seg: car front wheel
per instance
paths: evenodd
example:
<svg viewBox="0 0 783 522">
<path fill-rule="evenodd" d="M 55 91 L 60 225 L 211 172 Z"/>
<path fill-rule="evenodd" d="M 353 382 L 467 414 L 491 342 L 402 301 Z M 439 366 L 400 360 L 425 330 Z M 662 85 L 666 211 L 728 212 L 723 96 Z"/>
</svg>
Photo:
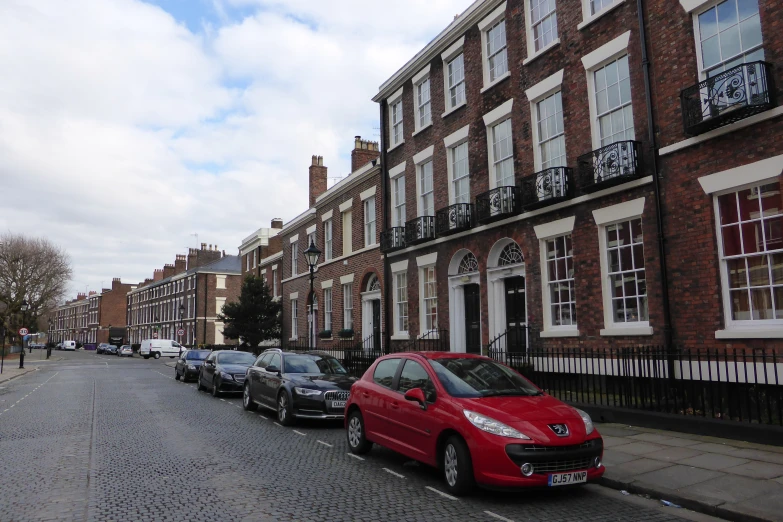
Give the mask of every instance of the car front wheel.
<svg viewBox="0 0 783 522">
<path fill-rule="evenodd" d="M 347 437 L 350 451 L 355 454 L 364 454 L 370 451 L 372 447 L 372 443 L 366 439 L 363 418 L 359 410 L 353 410 L 349 416 L 347 431 Z"/>
<path fill-rule="evenodd" d="M 291 413 L 290 401 L 286 392 L 282 391 L 278 397 L 278 421 L 281 425 L 286 426 L 291 426 L 293 423 L 293 417 Z"/>
<path fill-rule="evenodd" d="M 175 369 L 175 380 L 179 381 L 180 380 L 180 376 L 179 371 Z"/>
<path fill-rule="evenodd" d="M 197 384 L 198 382 L 197 389 L 199 391 L 203 391 L 206 389 L 203 385 L 202 383 L 201 374 L 199 374 L 197 378 Z"/>
<path fill-rule="evenodd" d="M 159 352 L 156 352 L 154 355 L 154 357 L 157 361 L 158 358 L 159 360 L 161 356 Z"/>
<path fill-rule="evenodd" d="M 257 411 L 257 405 L 252 399 L 250 394 L 249 385 L 245 384 L 243 391 L 243 406 L 246 411 Z"/>
<path fill-rule="evenodd" d="M 452 436 L 447 441 L 443 451 L 442 460 L 442 468 L 447 489 L 453 494 L 459 496 L 465 495 L 473 489 L 474 485 L 474 479 L 472 467 L 472 463 L 469 449 L 464 441 L 460 437 Z"/>
<path fill-rule="evenodd" d="M 220 393 L 220 383 L 216 378 L 213 382 L 213 384 L 211 392 L 213 397 L 219 397 Z"/>
</svg>

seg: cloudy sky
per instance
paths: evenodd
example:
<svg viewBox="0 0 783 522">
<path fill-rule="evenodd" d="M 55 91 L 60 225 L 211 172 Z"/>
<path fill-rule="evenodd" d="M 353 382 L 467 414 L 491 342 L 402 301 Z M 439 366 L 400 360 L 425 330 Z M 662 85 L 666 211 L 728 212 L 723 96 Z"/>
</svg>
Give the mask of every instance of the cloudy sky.
<svg viewBox="0 0 783 522">
<path fill-rule="evenodd" d="M 379 140 L 377 105 L 370 100 L 380 85 L 470 4 L 471 0 L 1 0 L 0 6 L 0 169 L 0 230 L 47 237 L 70 252 L 74 265 L 73 292 L 108 286 L 114 276 L 135 284 L 198 242 L 212 243 L 234 255 L 242 239 L 277 216 L 289 220 L 305 209 L 307 202 L 307 170 L 312 154 L 322 155 L 332 178 L 348 174 L 354 135 Z"/>
</svg>

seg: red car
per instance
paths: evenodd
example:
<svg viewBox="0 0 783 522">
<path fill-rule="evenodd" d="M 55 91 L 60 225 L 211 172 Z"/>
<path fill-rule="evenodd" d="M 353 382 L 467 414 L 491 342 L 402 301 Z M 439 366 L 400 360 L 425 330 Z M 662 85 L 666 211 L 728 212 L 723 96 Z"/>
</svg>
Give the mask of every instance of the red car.
<svg viewBox="0 0 783 522">
<path fill-rule="evenodd" d="M 440 352 L 390 354 L 378 359 L 353 386 L 346 407 L 345 425 L 350 449 L 355 454 L 367 453 L 375 443 L 442 470 L 448 491 L 457 495 L 467 494 L 476 484 L 494 489 L 580 484 L 597 479 L 605 472 L 602 464 L 603 441 L 587 413 L 572 407 L 545 393 L 515 371 L 486 357 L 462 353 Z"/>
</svg>

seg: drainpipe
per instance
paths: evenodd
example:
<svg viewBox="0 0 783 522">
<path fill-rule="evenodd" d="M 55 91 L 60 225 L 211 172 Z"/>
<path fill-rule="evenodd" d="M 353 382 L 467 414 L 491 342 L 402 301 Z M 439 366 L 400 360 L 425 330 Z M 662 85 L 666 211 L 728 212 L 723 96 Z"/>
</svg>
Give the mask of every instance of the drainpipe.
<svg viewBox="0 0 783 522">
<path fill-rule="evenodd" d="M 380 140 L 379 144 L 381 149 L 380 153 L 381 169 L 382 223 L 382 230 L 388 233 L 390 222 L 389 217 L 390 213 L 389 208 L 389 185 L 385 134 L 386 124 L 386 102 L 382 100 L 379 104 L 380 112 Z M 393 315 L 391 314 L 390 297 L 394 287 L 394 283 L 391 279 L 390 268 L 388 261 L 388 257 L 386 253 L 383 254 L 383 276 L 385 283 L 385 291 L 383 294 L 383 298 L 385 325 L 385 330 L 383 344 L 386 350 L 390 350 L 391 332 L 393 328 Z"/>
<path fill-rule="evenodd" d="M 204 274 L 204 312 L 203 333 L 203 337 L 204 343 L 206 346 L 207 328 L 207 316 L 208 294 L 208 274 Z M 197 276 L 197 282 L 198 280 L 198 274 Z"/>
<path fill-rule="evenodd" d="M 661 276 L 662 294 L 662 302 L 664 321 L 664 340 L 667 357 L 667 363 L 669 379 L 674 377 L 674 354 L 675 350 L 672 344 L 672 334 L 668 276 L 666 260 L 665 239 L 663 227 L 662 206 L 659 171 L 658 166 L 658 149 L 655 134 L 655 126 L 653 112 L 650 73 L 650 62 L 647 50 L 647 42 L 643 8 L 644 0 L 637 0 L 637 5 L 642 63 L 644 77 L 645 93 L 648 127 L 648 138 L 652 150 L 653 182 L 656 213 L 656 221 L 659 256 L 659 267 Z"/>
</svg>

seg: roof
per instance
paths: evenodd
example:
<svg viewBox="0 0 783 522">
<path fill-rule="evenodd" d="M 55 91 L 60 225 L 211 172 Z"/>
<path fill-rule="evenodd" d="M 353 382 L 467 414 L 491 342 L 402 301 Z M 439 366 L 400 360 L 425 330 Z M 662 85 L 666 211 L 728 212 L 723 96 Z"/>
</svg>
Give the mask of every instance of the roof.
<svg viewBox="0 0 783 522">
<path fill-rule="evenodd" d="M 227 255 L 218 260 L 203 266 L 193 269 L 193 273 L 204 272 L 234 273 L 239 274 L 241 273 L 241 260 L 239 256 Z"/>
</svg>

